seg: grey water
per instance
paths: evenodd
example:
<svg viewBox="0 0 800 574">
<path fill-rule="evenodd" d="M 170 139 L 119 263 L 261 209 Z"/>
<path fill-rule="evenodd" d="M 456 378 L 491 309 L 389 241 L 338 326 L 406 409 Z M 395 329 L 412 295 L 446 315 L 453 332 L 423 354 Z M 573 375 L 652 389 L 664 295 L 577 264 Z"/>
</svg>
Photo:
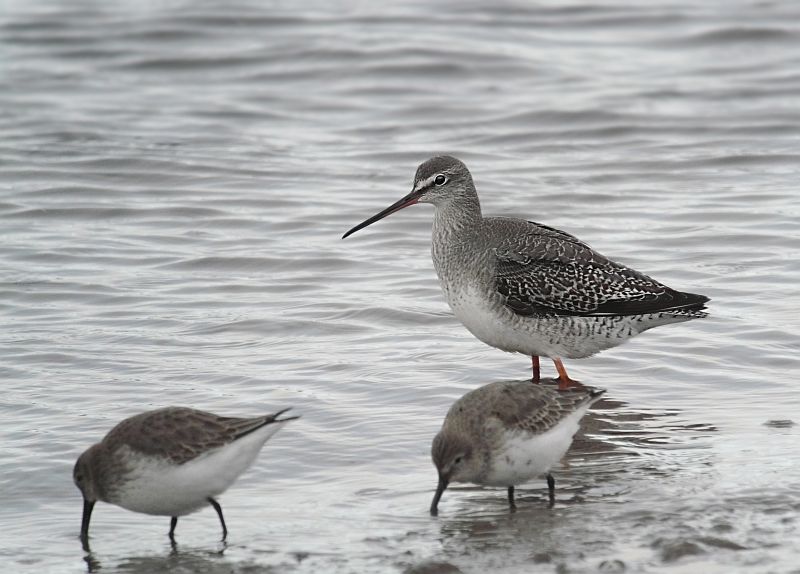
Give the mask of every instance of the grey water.
<svg viewBox="0 0 800 574">
<path fill-rule="evenodd" d="M 69 2 L 8 0 L 0 11 L 0 563 L 7 572 L 338 572 L 608 572 L 800 572 L 800 319 L 800 4 L 763 1 L 545 2 L 272 2 L 250 1 Z M 430 206 L 411 207 L 343 241 L 340 234 L 408 192 L 417 163 L 440 151 L 460 156 L 473 172 L 486 214 L 526 217 L 573 233 L 603 253 L 675 287 L 713 297 L 709 319 L 661 327 L 593 358 L 565 362 L 571 377 L 608 390 L 559 469 L 556 505 L 548 509 L 545 481 L 518 489 L 518 513 L 509 514 L 503 491 L 466 486 L 448 489 L 435 519 L 427 514 L 436 479 L 428 448 L 450 404 L 480 384 L 530 377 L 530 360 L 482 345 L 453 318 L 440 292 L 429 256 Z M 81 501 L 70 474 L 77 455 L 126 416 L 165 405 L 185 405 L 230 415 L 255 415 L 291 406 L 302 418 L 277 434 L 251 469 L 221 499 L 230 533 L 225 547 L 212 508 L 181 519 L 174 551 L 167 540 L 168 519 L 135 514 L 101 503 L 94 510 L 90 555 L 79 544 Z"/>
</svg>

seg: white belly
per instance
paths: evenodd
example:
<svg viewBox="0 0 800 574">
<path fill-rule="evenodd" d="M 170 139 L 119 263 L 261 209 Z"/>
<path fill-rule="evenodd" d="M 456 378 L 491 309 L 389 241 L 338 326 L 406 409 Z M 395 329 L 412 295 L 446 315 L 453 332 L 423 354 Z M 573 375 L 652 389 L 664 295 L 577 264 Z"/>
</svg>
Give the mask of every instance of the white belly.
<svg viewBox="0 0 800 574">
<path fill-rule="evenodd" d="M 542 434 L 533 436 L 529 433 L 519 431 L 513 432 L 506 432 L 502 447 L 492 455 L 489 474 L 479 483 L 491 486 L 510 486 L 522 484 L 545 474 L 562 459 L 571 445 L 573 437 L 579 427 L 579 421 L 588 408 L 588 404 L 568 416 L 555 427 Z"/>
<path fill-rule="evenodd" d="M 542 356 L 554 358 L 583 358 L 620 344 L 639 333 L 654 326 L 683 319 L 651 315 L 622 317 L 536 316 L 526 317 L 517 315 L 503 305 L 499 298 L 493 299 L 491 295 L 473 287 L 458 289 L 447 288 L 443 283 L 443 289 L 448 302 L 455 315 L 475 337 L 487 344 L 505 351 L 522 353 L 529 356 Z"/>
<path fill-rule="evenodd" d="M 537 319 L 522 319 L 509 310 L 500 305 L 492 303 L 485 295 L 473 287 L 456 292 L 446 291 L 448 303 L 456 316 L 475 337 L 487 344 L 508 352 L 517 352 L 532 356 L 560 357 L 565 355 L 559 345 L 554 345 L 545 332 L 539 332 L 547 328 Z"/>
<path fill-rule="evenodd" d="M 198 510 L 208 505 L 208 498 L 220 495 L 251 465 L 263 445 L 282 425 L 270 424 L 234 442 L 180 465 L 174 464 L 163 459 L 131 453 L 128 479 L 110 502 L 132 511 L 155 515 L 182 516 Z"/>
</svg>

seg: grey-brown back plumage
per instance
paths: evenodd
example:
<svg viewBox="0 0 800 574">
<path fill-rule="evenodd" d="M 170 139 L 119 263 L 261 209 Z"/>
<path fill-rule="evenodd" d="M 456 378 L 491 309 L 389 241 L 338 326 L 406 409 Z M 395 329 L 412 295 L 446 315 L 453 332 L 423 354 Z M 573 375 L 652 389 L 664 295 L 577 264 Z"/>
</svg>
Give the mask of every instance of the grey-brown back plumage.
<svg viewBox="0 0 800 574">
<path fill-rule="evenodd" d="M 226 417 L 207 412 L 184 407 L 167 407 L 136 415 L 124 420 L 112 429 L 103 440 L 103 445 L 112 451 L 124 445 L 139 453 L 165 459 L 176 464 L 183 464 L 205 453 L 230 443 L 270 423 L 296 419 L 298 417 L 277 418 L 287 410 L 270 415 L 248 418 Z"/>
<path fill-rule="evenodd" d="M 585 387 L 579 387 L 560 392 L 547 385 L 536 385 L 527 380 L 513 382 L 503 381 L 489 384 L 468 393 L 452 405 L 447 415 L 443 428 L 464 429 L 484 428 L 489 419 L 493 418 L 500 422 L 503 428 L 510 431 L 522 431 L 534 434 L 545 433 L 582 406 L 595 400 L 606 391 Z"/>
</svg>

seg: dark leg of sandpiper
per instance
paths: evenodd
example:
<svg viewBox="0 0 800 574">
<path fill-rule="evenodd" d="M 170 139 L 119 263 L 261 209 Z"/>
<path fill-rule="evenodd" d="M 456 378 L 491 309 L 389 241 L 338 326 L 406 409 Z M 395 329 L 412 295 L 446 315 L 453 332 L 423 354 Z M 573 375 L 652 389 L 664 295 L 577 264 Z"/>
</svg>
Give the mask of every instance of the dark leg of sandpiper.
<svg viewBox="0 0 800 574">
<path fill-rule="evenodd" d="M 514 486 L 509 486 L 508 489 L 508 499 L 511 513 L 516 511 L 516 507 L 514 494 L 515 488 Z"/>
<path fill-rule="evenodd" d="M 174 517 L 171 517 L 169 534 L 169 538 L 174 544 L 175 540 L 175 539 L 174 535 L 178 520 L 178 517 L 173 516 Z"/>
<path fill-rule="evenodd" d="M 547 476 L 547 481 L 549 497 L 550 506 L 553 506 L 555 502 L 555 481 L 552 475 L 548 473 Z"/>
<path fill-rule="evenodd" d="M 536 384 L 540 384 L 540 365 L 539 356 L 531 356 L 532 366 L 532 382 Z"/>
<path fill-rule="evenodd" d="M 217 501 L 209 496 L 208 501 L 214 508 L 217 513 L 221 523 L 223 534 L 222 541 L 225 541 L 227 537 L 227 529 L 223 515 L 221 507 Z"/>
</svg>

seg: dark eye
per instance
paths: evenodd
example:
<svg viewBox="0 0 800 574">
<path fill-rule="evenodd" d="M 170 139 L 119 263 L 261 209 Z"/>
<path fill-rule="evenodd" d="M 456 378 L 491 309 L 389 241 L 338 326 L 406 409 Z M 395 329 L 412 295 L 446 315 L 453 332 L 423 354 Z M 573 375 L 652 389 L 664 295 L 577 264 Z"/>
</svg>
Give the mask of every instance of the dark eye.
<svg viewBox="0 0 800 574">
<path fill-rule="evenodd" d="M 448 180 L 446 176 L 442 174 L 440 174 L 435 177 L 434 182 L 437 186 L 440 186 L 445 184 Z"/>
<path fill-rule="evenodd" d="M 462 458 L 463 457 L 459 456 L 455 458 L 454 461 L 455 464 L 459 464 L 462 460 Z"/>
</svg>

